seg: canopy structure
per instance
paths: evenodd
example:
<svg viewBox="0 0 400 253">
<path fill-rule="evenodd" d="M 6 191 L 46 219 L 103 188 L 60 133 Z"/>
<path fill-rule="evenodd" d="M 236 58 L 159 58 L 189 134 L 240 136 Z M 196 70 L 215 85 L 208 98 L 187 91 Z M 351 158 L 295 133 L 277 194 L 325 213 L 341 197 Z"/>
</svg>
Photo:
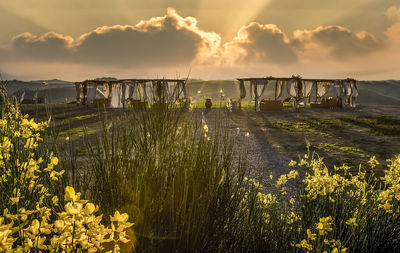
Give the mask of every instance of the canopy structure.
<svg viewBox="0 0 400 253">
<path fill-rule="evenodd" d="M 187 98 L 186 81 L 185 79 L 131 79 L 109 80 L 101 80 L 98 79 L 94 80 L 87 80 L 75 83 L 76 87 L 77 101 L 77 105 L 87 105 L 93 102 L 98 98 L 104 100 L 106 106 L 113 108 L 118 108 L 125 107 L 130 100 L 136 100 L 144 102 L 148 102 L 165 101 L 165 102 L 176 101 L 180 99 Z"/>
<path fill-rule="evenodd" d="M 343 106 L 347 104 L 355 108 L 355 100 L 358 95 L 358 93 L 355 79 L 310 79 L 302 78 L 299 76 L 293 76 L 288 78 L 284 77 L 271 77 L 251 78 L 240 78 L 236 79 L 240 82 L 240 101 L 246 97 L 245 81 L 250 83 L 250 90 L 249 90 L 251 97 L 255 102 L 255 110 L 260 111 L 260 99 L 267 87 L 267 86 L 274 85 L 274 100 L 276 101 L 281 97 L 285 87 L 288 94 L 294 101 L 294 107 L 298 110 L 300 101 L 310 102 L 312 93 L 315 93 L 315 102 L 319 101 L 324 96 L 332 89 L 334 92 L 337 99 L 341 102 Z"/>
</svg>

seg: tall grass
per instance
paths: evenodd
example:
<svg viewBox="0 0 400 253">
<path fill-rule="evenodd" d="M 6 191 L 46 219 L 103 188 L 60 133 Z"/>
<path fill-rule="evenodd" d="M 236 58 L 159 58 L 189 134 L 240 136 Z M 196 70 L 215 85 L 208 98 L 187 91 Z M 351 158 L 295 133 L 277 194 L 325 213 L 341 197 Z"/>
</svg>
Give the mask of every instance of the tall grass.
<svg viewBox="0 0 400 253">
<path fill-rule="evenodd" d="M 327 168 L 320 158 L 307 155 L 300 158 L 296 168 L 287 175 L 281 175 L 277 178 L 269 177 L 247 178 L 246 145 L 237 142 L 235 134 L 228 131 L 221 119 L 207 125 L 199 114 L 186 112 L 175 103 L 158 102 L 153 106 L 136 110 L 127 110 L 125 115 L 115 120 L 104 119 L 101 133 L 94 143 L 87 139 L 87 164 L 77 175 L 85 175 L 88 180 L 86 186 L 89 196 L 99 204 L 103 212 L 111 214 L 113 210 L 118 209 L 128 213 L 135 224 L 134 229 L 138 239 L 137 252 L 323 252 L 347 251 L 356 252 L 396 252 L 400 243 L 398 200 L 394 197 L 389 200 L 384 198 L 386 190 L 400 185 L 397 181 L 388 181 L 384 184 L 373 177 L 367 177 L 367 169 L 361 166 L 358 174 L 351 175 L 347 166 Z M 400 170 L 397 160 L 393 160 L 391 165 L 392 175 Z"/>
<path fill-rule="evenodd" d="M 49 188 L 56 195 L 62 185 L 73 185 L 100 207 L 106 221 L 111 222 L 120 219 L 127 223 L 127 217 L 113 213 L 115 209 L 128 213 L 138 240 L 136 252 L 387 252 L 397 252 L 400 247 L 400 155 L 389 161 L 384 178 L 376 178 L 372 172 L 376 166 L 382 166 L 372 157 L 368 165 L 360 166 L 358 173 L 351 174 L 348 166 L 328 168 L 321 158 L 308 154 L 289 164 L 294 168 L 286 175 L 261 175 L 257 178 L 248 178 L 246 159 L 246 144 L 238 142 L 236 132 L 231 132 L 221 119 L 208 122 L 198 112 L 189 113 L 174 102 L 157 101 L 154 105 L 140 109 L 128 109 L 122 117 L 110 119 L 106 117 L 102 119 L 101 133 L 94 138 L 86 133 L 84 158 L 77 155 L 73 142 L 64 140 L 36 150 L 51 163 L 47 148 L 52 148 L 61 156 L 66 172 L 55 181 L 51 179 L 49 173 L 35 179 L 47 185 L 47 180 L 52 180 Z M 14 196 L 13 187 L 9 192 L 2 191 L 2 209 L 10 207 L 10 196 Z M 13 161 L 25 154 L 21 144 L 12 157 Z M 43 138 L 56 137 L 56 128 Z M 32 207 L 39 200 L 35 199 L 26 205 Z M 0 144 L 3 148 L 7 142 L 3 139 Z M 20 203 L 24 205 L 25 198 Z"/>
<path fill-rule="evenodd" d="M 135 232 L 139 239 L 138 251 L 163 252 L 198 252 L 213 248 L 217 250 L 219 246 L 213 237 L 219 237 L 227 222 L 235 214 L 241 198 L 235 195 L 244 177 L 244 170 L 240 162 L 236 163 L 237 167 L 233 169 L 234 139 L 217 124 L 211 127 L 192 119 L 184 110 L 171 104 L 160 103 L 152 108 L 132 112 L 112 122 L 105 121 L 102 133 L 94 146 L 88 145 L 89 161 L 89 170 L 93 175 L 92 196 L 106 213 L 117 207 L 133 217 L 135 224 Z"/>
</svg>

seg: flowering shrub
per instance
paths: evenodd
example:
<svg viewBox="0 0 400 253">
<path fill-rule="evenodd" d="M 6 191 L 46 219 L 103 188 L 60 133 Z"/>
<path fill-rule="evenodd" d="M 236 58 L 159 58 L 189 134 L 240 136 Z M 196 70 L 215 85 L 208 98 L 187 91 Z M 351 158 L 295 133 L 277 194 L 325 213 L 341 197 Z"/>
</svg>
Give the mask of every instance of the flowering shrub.
<svg viewBox="0 0 400 253">
<path fill-rule="evenodd" d="M 0 123 L 0 196 L 0 252 L 28 252 L 32 250 L 39 251 L 62 252 L 98 252 L 102 250 L 104 243 L 112 243 L 114 252 L 119 252 L 121 244 L 129 242 L 125 231 L 134 224 L 128 222 L 128 215 L 115 212 L 111 219 L 111 227 L 106 227 L 101 224 L 102 215 L 96 215 L 99 208 L 86 200 L 80 200 L 80 193 L 76 193 L 72 187 L 66 186 L 64 198 L 65 205 L 63 211 L 57 213 L 55 210 L 59 204 L 59 198 L 51 193 L 50 188 L 63 175 L 64 171 L 59 171 L 55 169 L 58 163 L 58 158 L 46 150 L 39 149 L 39 145 L 42 140 L 41 133 L 47 126 L 47 122 L 37 123 L 27 115 L 23 116 L 20 111 L 18 102 L 14 99 L 3 96 L 3 102 Z"/>
</svg>

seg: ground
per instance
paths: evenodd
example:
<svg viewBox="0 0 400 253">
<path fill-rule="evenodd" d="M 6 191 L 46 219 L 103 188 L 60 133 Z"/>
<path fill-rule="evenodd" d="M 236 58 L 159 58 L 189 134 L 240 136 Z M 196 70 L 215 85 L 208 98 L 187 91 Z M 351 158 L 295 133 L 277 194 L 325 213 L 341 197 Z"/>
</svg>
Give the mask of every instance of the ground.
<svg viewBox="0 0 400 253">
<path fill-rule="evenodd" d="M 276 175 L 287 172 L 289 160 L 296 160 L 299 155 L 303 155 L 309 151 L 323 157 L 328 165 L 346 163 L 358 170 L 357 164 L 368 161 L 370 156 L 375 155 L 381 163 L 397 154 L 400 154 L 400 106 L 380 106 L 364 105 L 356 108 L 340 109 L 302 108 L 299 113 L 290 108 L 286 108 L 281 111 L 254 112 L 251 108 L 240 111 L 229 112 L 225 109 L 212 109 L 208 111 L 201 108 L 195 108 L 192 112 L 203 113 L 207 121 L 217 116 L 226 118 L 228 123 L 226 127 L 235 133 L 239 132 L 239 148 L 248 147 L 250 168 L 262 172 L 271 171 Z M 92 136 L 101 128 L 101 115 L 112 118 L 129 112 L 133 109 L 107 109 L 82 106 L 78 107 L 74 104 L 53 104 L 51 105 L 23 105 L 23 111 L 38 119 L 45 120 L 51 115 L 53 122 L 53 130 L 63 141 L 68 135 L 77 147 L 82 146 L 84 132 Z M 378 166 L 377 172 L 380 176 L 385 166 Z M 249 137 L 245 136 L 248 131 Z"/>
</svg>

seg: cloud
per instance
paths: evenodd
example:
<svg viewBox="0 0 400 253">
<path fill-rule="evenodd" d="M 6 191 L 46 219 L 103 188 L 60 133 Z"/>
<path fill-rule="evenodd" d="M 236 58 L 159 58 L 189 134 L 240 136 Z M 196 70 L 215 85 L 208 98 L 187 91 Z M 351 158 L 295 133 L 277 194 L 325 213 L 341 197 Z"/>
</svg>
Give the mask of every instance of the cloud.
<svg viewBox="0 0 400 253">
<path fill-rule="evenodd" d="M 220 37 L 217 33 L 203 31 L 198 28 L 196 19 L 192 17 L 181 17 L 173 8 L 168 8 L 166 16 L 152 18 L 148 20 L 143 20 L 134 26 L 126 25 L 104 26 L 82 35 L 75 42 L 73 38 L 52 32 L 43 35 L 39 37 L 29 33 L 23 33 L 13 38 L 11 47 L 8 53 L 8 60 L 14 60 L 29 59 L 41 61 L 56 61 L 93 64 L 98 65 L 109 65 L 123 67 L 138 67 L 172 65 L 180 66 L 190 64 L 214 53 L 220 46 Z"/>
<path fill-rule="evenodd" d="M 74 41 L 72 37 L 66 36 L 52 32 L 49 32 L 39 37 L 28 32 L 12 37 L 12 52 L 14 57 L 18 57 L 24 59 L 35 59 L 39 61 L 56 61 L 61 59 L 66 61 L 70 57 L 73 49 L 73 43 Z"/>
<path fill-rule="evenodd" d="M 79 77 L 102 75 L 131 77 L 136 76 L 152 76 L 160 74 L 181 72 L 185 73 L 191 68 L 192 74 L 209 78 L 232 75 L 254 75 L 263 74 L 266 68 L 268 70 L 266 74 L 288 76 L 292 74 L 317 75 L 322 76 L 337 72 L 356 73 L 373 67 L 367 66 L 371 59 L 375 62 L 386 62 L 387 57 L 397 55 L 400 38 L 400 23 L 395 23 L 385 31 L 386 40 L 380 40 L 367 31 L 355 32 L 343 26 L 321 26 L 314 29 L 296 30 L 290 37 L 276 25 L 253 22 L 241 27 L 233 39 L 223 44 L 218 33 L 201 30 L 195 17 L 182 17 L 173 8 L 168 8 L 166 15 L 143 20 L 134 25 L 103 26 L 82 35 L 75 39 L 59 33 L 51 32 L 39 36 L 26 32 L 12 38 L 7 48 L 0 48 L 0 61 L 2 68 L 10 73 L 21 73 L 33 75 L 40 79 L 39 73 L 50 77 L 55 72 L 61 79 L 63 75 Z M 388 17 L 394 18 L 398 10 L 392 7 L 387 10 Z"/>
<path fill-rule="evenodd" d="M 345 27 L 336 25 L 334 26 L 320 26 L 313 30 L 296 30 L 294 33 L 294 37 L 292 43 L 293 47 L 296 48 L 297 52 L 302 55 L 307 55 L 311 57 L 330 58 L 334 60 L 347 60 L 358 56 L 362 56 L 375 51 L 383 47 L 383 43 L 377 39 L 374 35 L 366 31 L 362 31 L 358 33 L 355 33 Z"/>
<path fill-rule="evenodd" d="M 278 64 L 278 65 L 283 64 L 293 63 L 297 61 L 297 57 L 290 45 L 290 42 L 284 33 L 276 25 L 270 24 L 265 25 L 253 22 L 246 26 L 242 26 L 239 30 L 237 36 L 233 38 L 233 40 L 225 44 L 224 45 L 224 53 L 225 57 L 239 63 L 249 63 L 260 62 Z"/>
<path fill-rule="evenodd" d="M 396 6 L 392 6 L 386 10 L 386 15 L 390 20 L 395 21 L 384 33 L 388 39 L 392 47 L 395 46 L 393 47 L 399 48 L 398 42 L 399 44 L 400 40 L 400 8 Z"/>
<path fill-rule="evenodd" d="M 385 13 L 387 17 L 391 20 L 396 21 L 400 21 L 400 8 L 396 6 L 391 6 L 391 7 L 387 9 L 386 13 Z"/>
</svg>

